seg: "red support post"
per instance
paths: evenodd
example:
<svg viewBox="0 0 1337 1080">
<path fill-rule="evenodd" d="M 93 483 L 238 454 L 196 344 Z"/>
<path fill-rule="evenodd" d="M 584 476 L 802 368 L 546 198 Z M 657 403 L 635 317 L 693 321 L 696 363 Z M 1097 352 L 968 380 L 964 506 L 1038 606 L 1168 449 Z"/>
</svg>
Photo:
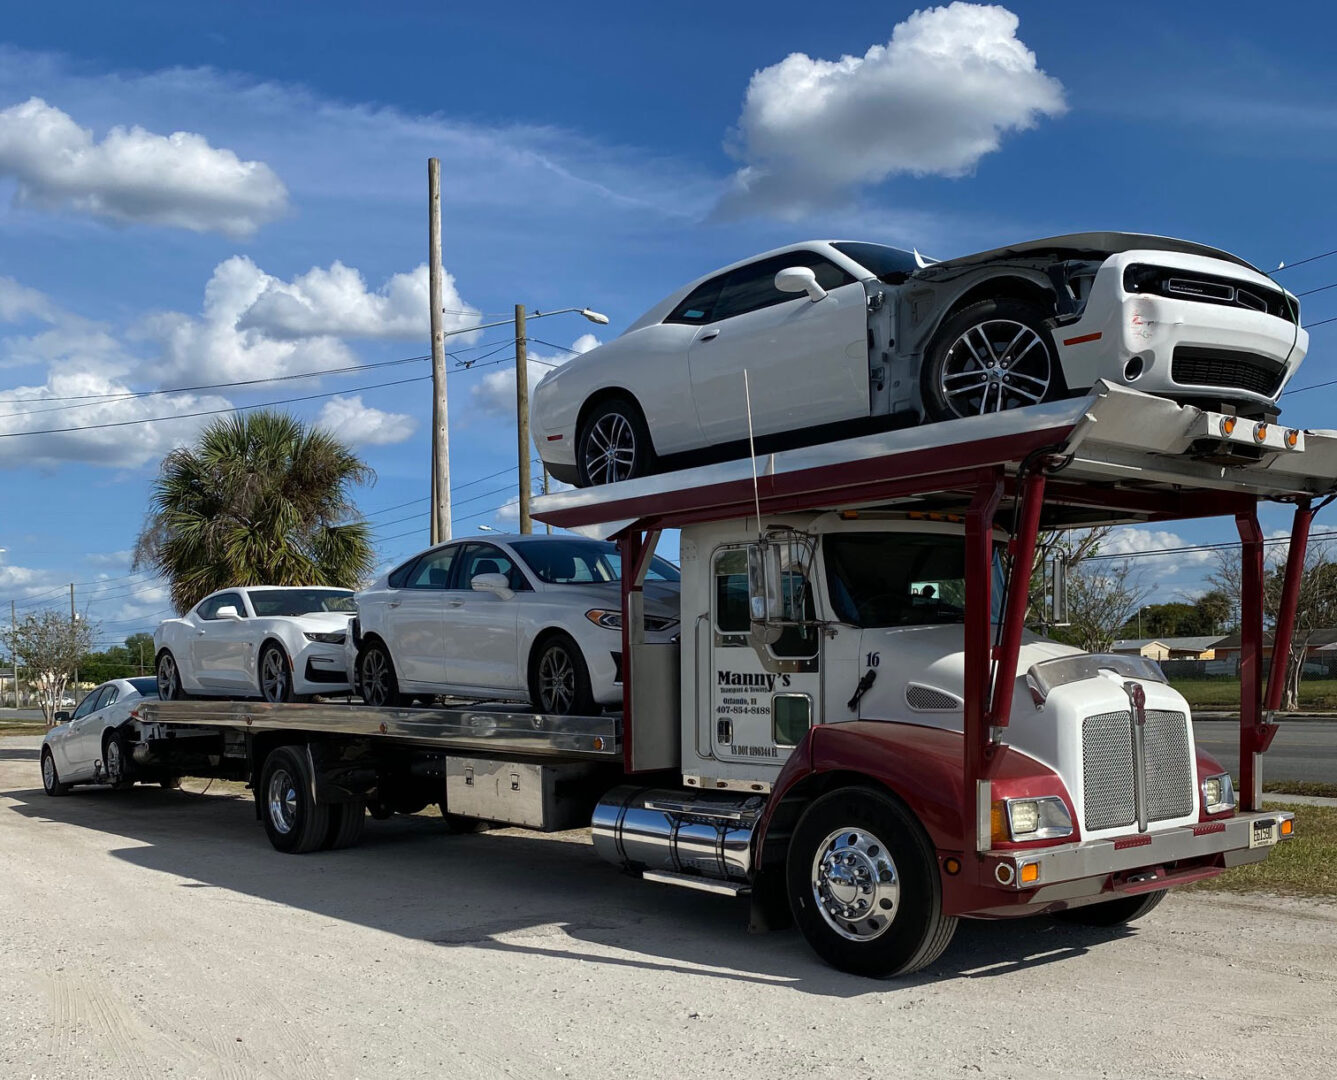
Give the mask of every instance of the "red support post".
<svg viewBox="0 0 1337 1080">
<path fill-rule="evenodd" d="M 1018 657 L 1029 599 L 1029 590 L 1046 484 L 1045 474 L 1037 469 L 1022 480 L 1022 505 L 1017 534 L 1010 541 L 1011 563 L 999 643 L 994 653 L 995 671 L 987 720 L 989 729 L 1008 726 L 1018 665 Z"/>
<path fill-rule="evenodd" d="M 964 657 L 963 758 L 964 780 L 963 792 L 968 807 L 973 808 L 975 825 L 966 834 L 975 836 L 977 850 L 987 850 L 991 841 L 990 804 L 984 757 L 988 737 L 987 720 L 991 642 L 991 598 L 993 521 L 1003 490 L 1003 472 L 999 470 L 990 477 L 981 479 L 966 514 Z"/>
<path fill-rule="evenodd" d="M 1264 744 L 1259 748 L 1261 752 L 1266 750 L 1277 728 L 1270 722 L 1271 716 L 1280 706 L 1294 630 L 1311 522 L 1314 514 L 1310 501 L 1306 499 L 1297 505 L 1294 515 L 1280 606 L 1274 631 L 1272 659 L 1264 705 L 1268 731 Z"/>
<path fill-rule="evenodd" d="M 632 685 L 632 651 L 630 646 L 631 622 L 631 594 L 636 590 L 643 546 L 643 536 L 638 530 L 630 530 L 618 538 L 621 564 L 622 650 L 622 731 L 624 767 L 629 773 L 633 768 L 633 722 L 631 689 Z"/>
<path fill-rule="evenodd" d="M 1240 807 L 1245 810 L 1261 809 L 1261 777 L 1257 770 L 1260 739 L 1263 735 L 1261 676 L 1263 653 L 1264 590 L 1263 571 L 1263 539 L 1255 507 L 1251 512 L 1236 514 L 1236 524 L 1241 540 L 1241 644 L 1240 667 L 1241 698 L 1240 705 Z"/>
</svg>

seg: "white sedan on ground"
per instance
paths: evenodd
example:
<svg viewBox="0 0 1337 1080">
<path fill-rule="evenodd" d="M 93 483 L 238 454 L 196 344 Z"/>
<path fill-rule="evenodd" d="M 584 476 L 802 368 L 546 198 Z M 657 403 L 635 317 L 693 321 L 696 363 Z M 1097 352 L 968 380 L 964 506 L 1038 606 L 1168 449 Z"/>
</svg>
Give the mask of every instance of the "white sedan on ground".
<svg viewBox="0 0 1337 1080">
<path fill-rule="evenodd" d="M 191 696 L 258 697 L 269 702 L 292 701 L 308 695 L 347 693 L 350 689 L 344 645 L 354 609 L 352 590 L 324 587 L 255 586 L 218 591 L 203 599 L 186 616 L 161 622 L 154 634 L 158 694 L 166 701 Z"/>
<path fill-rule="evenodd" d="M 1237 257 L 1202 244 L 1142 234 L 1104 232 L 1053 237 L 940 262 L 926 261 L 916 253 L 865 242 L 811 241 L 771 251 L 711 273 L 671 294 L 617 337 L 550 372 L 533 392 L 532 432 L 542 459 L 557 479 L 582 486 L 608 483 L 703 460 L 747 456 L 750 419 L 759 452 L 846 437 L 868 430 L 1002 411 L 1084 392 L 1099 380 L 1259 419 L 1275 418 L 1278 396 L 1305 356 L 1308 344 L 1295 296 Z"/>
<path fill-rule="evenodd" d="M 55 717 L 57 724 L 45 734 L 41 751 L 41 767 L 44 789 L 48 795 L 64 795 L 75 783 L 105 783 L 121 787 L 133 782 L 134 768 L 116 731 L 129 717 L 132 710 L 141 700 L 158 698 L 157 680 L 153 676 L 111 680 L 96 687 L 84 697 L 72 714 L 58 712 Z"/>
<path fill-rule="evenodd" d="M 615 544 L 566 535 L 490 535 L 430 548 L 385 574 L 356 597 L 358 615 L 353 630 L 358 690 L 369 705 L 401 704 L 438 695 L 530 702 L 540 713 L 581 715 L 620 704 L 622 664 L 620 558 Z M 647 641 L 670 642 L 678 632 L 679 573 L 671 563 L 654 557 L 644 586 Z"/>
</svg>

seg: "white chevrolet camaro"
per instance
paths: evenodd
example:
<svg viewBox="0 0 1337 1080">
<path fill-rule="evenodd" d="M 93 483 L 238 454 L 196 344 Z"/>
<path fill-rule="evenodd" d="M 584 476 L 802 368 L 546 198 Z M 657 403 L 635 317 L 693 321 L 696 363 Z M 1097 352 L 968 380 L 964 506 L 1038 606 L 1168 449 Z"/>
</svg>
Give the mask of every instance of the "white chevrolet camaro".
<svg viewBox="0 0 1337 1080">
<path fill-rule="evenodd" d="M 41 765 L 43 784 L 46 793 L 53 796 L 66 794 L 72 784 L 105 783 L 120 786 L 133 782 L 134 768 L 116 731 L 129 718 L 132 710 L 141 700 L 158 698 L 156 678 L 146 677 L 111 680 L 96 687 L 85 696 L 71 714 L 57 712 L 55 726 L 45 734 L 41 751 Z"/>
<path fill-rule="evenodd" d="M 547 469 L 560 480 L 582 486 L 612 482 L 701 461 L 746 456 L 750 429 L 759 452 L 847 437 L 864 431 L 996 412 L 1083 393 L 1099 380 L 1257 419 L 1275 418 L 1277 400 L 1309 347 L 1295 296 L 1234 255 L 1201 244 L 1142 234 L 1103 232 L 1060 236 L 939 262 L 881 244 L 816 240 L 774 250 L 714 272 L 672 293 L 617 337 L 550 372 L 533 391 L 532 433 Z"/>
<path fill-rule="evenodd" d="M 439 695 L 528 702 L 546 714 L 587 714 L 622 703 L 621 561 L 615 544 L 566 535 L 487 535 L 429 548 L 384 575 L 355 597 L 358 611 L 349 650 L 355 653 L 358 689 L 367 705 L 394 705 Z M 678 632 L 679 573 L 670 562 L 654 557 L 644 584 L 647 642 L 669 642 Z"/>
<path fill-rule="evenodd" d="M 166 701 L 190 696 L 257 697 L 267 701 L 291 701 L 308 695 L 347 693 L 350 687 L 345 656 L 345 640 L 354 609 L 352 590 L 324 587 L 255 586 L 223 590 L 207 596 L 183 617 L 163 621 L 154 632 L 157 680 L 160 696 Z"/>
</svg>

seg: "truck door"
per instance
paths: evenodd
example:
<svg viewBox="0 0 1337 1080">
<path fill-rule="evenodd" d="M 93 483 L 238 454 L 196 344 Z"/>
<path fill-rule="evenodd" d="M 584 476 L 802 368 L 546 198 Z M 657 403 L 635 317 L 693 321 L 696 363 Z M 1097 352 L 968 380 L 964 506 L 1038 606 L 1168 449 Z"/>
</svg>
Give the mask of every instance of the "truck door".
<svg viewBox="0 0 1337 1080">
<path fill-rule="evenodd" d="M 777 642 L 767 645 L 752 640 L 746 546 L 719 549 L 713 557 L 711 679 L 711 745 L 717 760 L 775 765 L 782 763 L 810 727 L 820 695 L 821 633 L 816 624 L 787 626 Z M 815 618 L 811 590 L 799 566 L 786 567 L 783 586 L 800 604 L 806 620 Z"/>
</svg>

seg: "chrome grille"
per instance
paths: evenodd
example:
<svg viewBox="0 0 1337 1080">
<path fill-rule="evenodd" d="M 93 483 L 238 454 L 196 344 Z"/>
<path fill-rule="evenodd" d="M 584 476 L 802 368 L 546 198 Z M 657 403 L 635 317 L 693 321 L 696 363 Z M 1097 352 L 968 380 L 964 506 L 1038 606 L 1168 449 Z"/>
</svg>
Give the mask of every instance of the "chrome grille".
<svg viewBox="0 0 1337 1080">
<path fill-rule="evenodd" d="M 1084 828 L 1093 832 L 1136 824 L 1134 741 L 1131 716 L 1127 710 L 1092 715 L 1083 720 Z M 1148 822 L 1156 822 L 1184 816 L 1192 812 L 1194 775 L 1185 713 L 1148 709 L 1144 731 L 1146 796 Z"/>
<path fill-rule="evenodd" d="M 1150 822 L 1185 816 L 1192 811 L 1194 777 L 1185 715 L 1179 712 L 1147 710 L 1144 734 L 1146 761 L 1147 809 Z"/>
<path fill-rule="evenodd" d="M 1130 715 L 1126 710 L 1089 716 L 1083 720 L 1083 762 L 1085 819 L 1084 826 L 1089 832 L 1133 824 L 1136 819 L 1133 774 L 1133 748 Z"/>
</svg>

